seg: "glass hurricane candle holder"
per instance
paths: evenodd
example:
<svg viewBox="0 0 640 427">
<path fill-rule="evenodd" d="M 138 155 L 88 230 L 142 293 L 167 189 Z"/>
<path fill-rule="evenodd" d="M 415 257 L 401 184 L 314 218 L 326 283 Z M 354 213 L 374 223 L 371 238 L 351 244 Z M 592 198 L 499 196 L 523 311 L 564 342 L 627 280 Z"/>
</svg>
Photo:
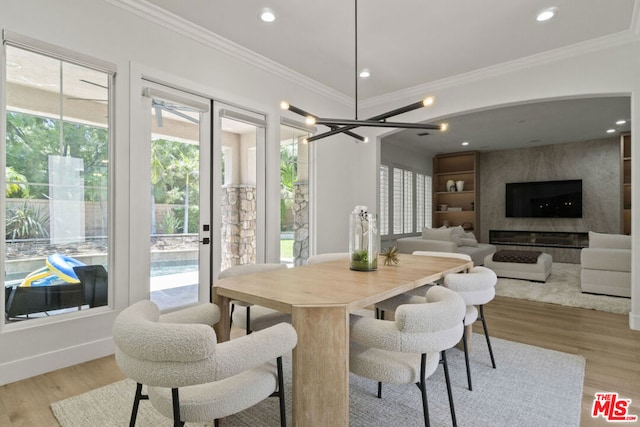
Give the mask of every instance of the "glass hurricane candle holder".
<svg viewBox="0 0 640 427">
<path fill-rule="evenodd" d="M 376 214 L 368 213 L 366 206 L 357 206 L 350 216 L 350 225 L 349 229 L 350 237 L 349 241 L 350 269 L 358 271 L 373 271 L 377 269 L 377 265 L 379 250 L 378 232 Z"/>
</svg>

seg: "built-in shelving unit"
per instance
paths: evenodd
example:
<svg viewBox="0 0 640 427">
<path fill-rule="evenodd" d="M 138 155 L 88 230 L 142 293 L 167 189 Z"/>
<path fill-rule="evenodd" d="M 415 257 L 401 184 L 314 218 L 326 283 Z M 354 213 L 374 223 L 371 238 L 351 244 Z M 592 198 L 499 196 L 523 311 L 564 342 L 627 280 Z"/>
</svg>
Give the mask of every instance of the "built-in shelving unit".
<svg viewBox="0 0 640 427">
<path fill-rule="evenodd" d="M 444 225 L 455 226 L 462 226 L 469 231 L 473 231 L 478 238 L 480 237 L 479 202 L 479 164 L 477 151 L 436 155 L 433 159 L 433 169 L 434 177 L 433 186 L 434 190 L 433 195 L 433 228 L 440 227 Z M 451 182 L 455 183 L 462 180 L 464 182 L 461 192 L 456 188 L 454 192 L 446 183 Z"/>
<path fill-rule="evenodd" d="M 625 133 L 621 135 L 621 146 L 622 196 L 621 206 L 622 216 L 621 220 L 622 228 L 622 233 L 629 235 L 631 234 L 631 206 L 632 208 L 631 192 L 631 137 L 630 133 Z"/>
</svg>

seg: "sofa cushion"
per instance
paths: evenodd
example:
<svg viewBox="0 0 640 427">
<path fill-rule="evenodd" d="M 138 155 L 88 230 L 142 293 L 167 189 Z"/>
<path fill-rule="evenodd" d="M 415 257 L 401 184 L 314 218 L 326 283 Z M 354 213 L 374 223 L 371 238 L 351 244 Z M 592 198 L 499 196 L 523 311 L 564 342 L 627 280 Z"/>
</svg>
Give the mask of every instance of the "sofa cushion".
<svg viewBox="0 0 640 427">
<path fill-rule="evenodd" d="M 627 249 L 586 248 L 581 250 L 581 265 L 582 269 L 629 272 L 631 271 L 631 251 Z"/>
<path fill-rule="evenodd" d="M 448 241 L 453 241 L 452 232 L 453 234 L 453 229 L 449 228 L 439 228 L 435 229 L 429 228 L 424 228 L 422 232 L 422 238 L 427 240 Z"/>
<path fill-rule="evenodd" d="M 610 234 L 600 233 L 589 231 L 589 247 L 592 248 L 630 249 L 631 249 L 631 236 L 619 234 Z"/>
</svg>

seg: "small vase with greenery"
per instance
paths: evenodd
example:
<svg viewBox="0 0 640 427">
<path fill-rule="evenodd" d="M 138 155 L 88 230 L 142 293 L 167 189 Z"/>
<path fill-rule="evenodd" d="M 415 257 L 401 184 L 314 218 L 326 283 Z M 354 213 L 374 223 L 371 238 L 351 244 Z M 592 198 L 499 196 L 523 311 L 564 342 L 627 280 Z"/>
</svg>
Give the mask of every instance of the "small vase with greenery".
<svg viewBox="0 0 640 427">
<path fill-rule="evenodd" d="M 350 269 L 360 271 L 372 271 L 377 269 L 378 251 L 378 238 L 375 214 L 367 213 L 367 206 L 356 206 L 350 217 L 350 243 L 349 247 L 350 255 Z"/>
</svg>

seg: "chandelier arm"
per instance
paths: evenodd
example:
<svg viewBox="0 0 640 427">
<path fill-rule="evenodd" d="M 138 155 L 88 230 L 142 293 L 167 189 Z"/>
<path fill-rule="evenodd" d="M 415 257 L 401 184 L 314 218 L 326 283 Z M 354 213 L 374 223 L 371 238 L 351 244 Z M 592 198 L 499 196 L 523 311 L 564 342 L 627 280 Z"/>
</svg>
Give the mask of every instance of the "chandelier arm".
<svg viewBox="0 0 640 427">
<path fill-rule="evenodd" d="M 289 104 L 287 109 L 292 112 L 306 118 L 312 117 L 315 121 L 316 116 L 306 111 L 295 106 Z M 352 137 L 361 141 L 365 141 L 365 137 L 347 130 L 343 130 L 342 132 Z M 325 125 L 331 128 L 331 130 L 336 130 L 338 125 Z"/>
<path fill-rule="evenodd" d="M 441 125 L 428 124 L 401 122 L 393 122 L 369 120 L 355 120 L 343 119 L 319 118 L 315 122 L 321 125 L 338 127 L 339 126 L 343 126 L 336 129 L 344 132 L 347 127 L 380 127 L 393 128 L 416 129 L 441 130 L 442 129 Z"/>
<path fill-rule="evenodd" d="M 419 101 L 417 102 L 385 113 L 375 116 L 371 117 L 366 121 L 372 121 L 385 120 L 388 118 L 424 107 L 423 101 Z M 358 124 L 353 124 L 328 131 L 324 133 L 313 136 L 308 139 L 309 142 L 322 138 L 331 136 L 336 135 L 343 132 L 354 129 L 362 125 Z"/>
</svg>

